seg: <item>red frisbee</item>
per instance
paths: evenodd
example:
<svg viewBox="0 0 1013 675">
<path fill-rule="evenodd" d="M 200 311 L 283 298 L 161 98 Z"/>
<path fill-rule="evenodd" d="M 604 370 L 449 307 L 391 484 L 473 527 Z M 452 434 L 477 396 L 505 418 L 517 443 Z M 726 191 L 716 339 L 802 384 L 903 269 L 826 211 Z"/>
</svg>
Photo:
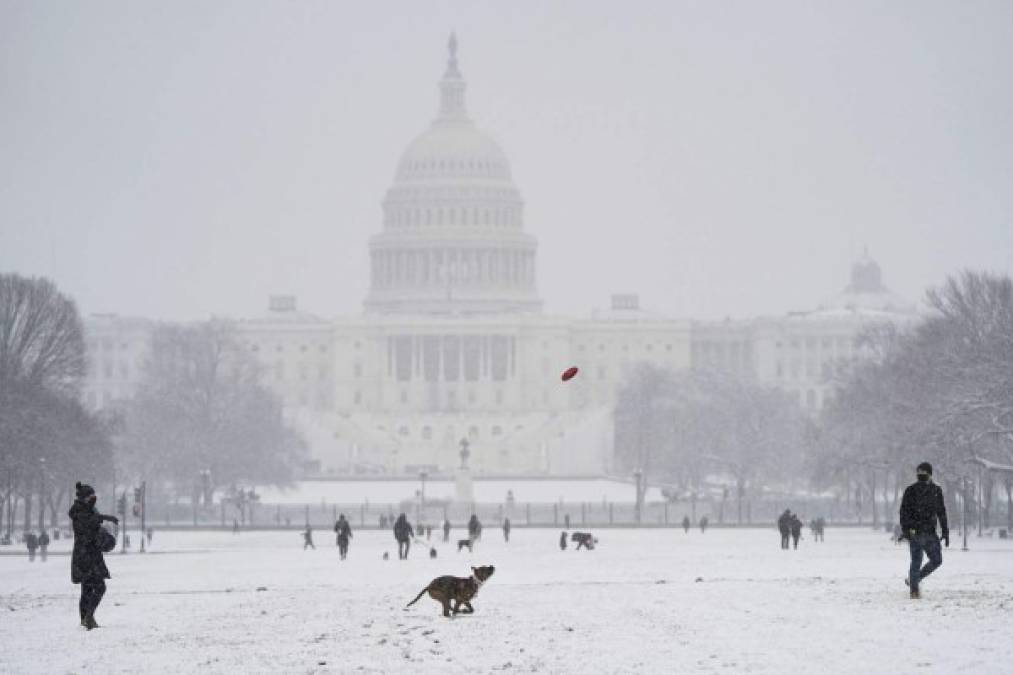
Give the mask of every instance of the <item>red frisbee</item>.
<svg viewBox="0 0 1013 675">
<path fill-rule="evenodd" d="M 563 372 L 561 378 L 564 382 L 568 381 L 577 375 L 579 370 L 576 366 L 572 366 Z"/>
</svg>

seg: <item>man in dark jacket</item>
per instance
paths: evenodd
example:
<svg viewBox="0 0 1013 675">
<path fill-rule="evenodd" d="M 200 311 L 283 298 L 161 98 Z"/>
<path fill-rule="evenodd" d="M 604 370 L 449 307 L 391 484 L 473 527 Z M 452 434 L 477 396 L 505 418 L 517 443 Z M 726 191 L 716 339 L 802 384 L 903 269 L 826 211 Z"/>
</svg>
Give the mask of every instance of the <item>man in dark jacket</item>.
<svg viewBox="0 0 1013 675">
<path fill-rule="evenodd" d="M 902 532 L 901 536 L 909 541 L 911 564 L 906 582 L 910 589 L 910 597 L 914 599 L 920 598 L 919 582 L 930 574 L 942 564 L 942 557 L 939 537 L 936 531 L 936 521 L 938 520 L 942 535 L 942 539 L 949 547 L 949 530 L 942 489 L 932 481 L 932 467 L 930 463 L 924 462 L 917 466 L 917 481 L 906 488 L 901 502 L 899 518 Z M 923 555 L 927 556 L 929 562 L 921 566 Z"/>
<path fill-rule="evenodd" d="M 448 543 L 451 529 L 451 525 L 448 519 L 445 519 L 443 525 L 443 541 Z"/>
<path fill-rule="evenodd" d="M 38 547 L 38 538 L 33 532 L 28 532 L 23 536 L 29 553 L 29 561 L 34 563 L 36 551 Z"/>
<path fill-rule="evenodd" d="M 511 528 L 511 524 L 509 518 L 505 518 L 502 526 L 504 537 L 505 542 L 509 543 L 509 539 Z"/>
<path fill-rule="evenodd" d="M 472 514 L 469 520 L 468 525 L 469 538 L 474 542 L 481 539 L 481 535 L 482 527 L 480 522 L 475 514 Z"/>
<path fill-rule="evenodd" d="M 352 536 L 350 525 L 344 514 L 340 514 L 339 518 L 336 522 L 334 529 L 336 533 L 339 550 L 340 559 L 343 560 L 346 558 L 349 546 L 350 540 Z"/>
<path fill-rule="evenodd" d="M 798 544 L 801 537 L 802 523 L 798 516 L 793 514 L 789 521 L 790 532 L 793 543 L 793 548 L 797 550 Z"/>
<path fill-rule="evenodd" d="M 778 519 L 777 524 L 779 532 L 781 536 L 781 548 L 786 551 L 789 547 L 790 527 L 792 516 L 790 510 L 786 509 Z"/>
<path fill-rule="evenodd" d="M 81 625 L 90 630 L 99 626 L 94 620 L 94 613 L 102 599 L 106 589 L 104 580 L 110 578 L 98 540 L 99 531 L 104 520 L 118 524 L 118 519 L 114 516 L 99 514 L 95 508 L 97 499 L 93 487 L 79 482 L 76 485 L 76 499 L 69 511 L 74 533 L 74 546 L 72 556 L 72 583 L 81 584 L 81 595 L 79 606 Z"/>
<path fill-rule="evenodd" d="M 411 538 L 414 537 L 414 532 L 404 513 L 401 513 L 395 522 L 393 529 L 395 538 L 398 543 L 399 559 L 406 560 L 408 556 Z"/>
</svg>

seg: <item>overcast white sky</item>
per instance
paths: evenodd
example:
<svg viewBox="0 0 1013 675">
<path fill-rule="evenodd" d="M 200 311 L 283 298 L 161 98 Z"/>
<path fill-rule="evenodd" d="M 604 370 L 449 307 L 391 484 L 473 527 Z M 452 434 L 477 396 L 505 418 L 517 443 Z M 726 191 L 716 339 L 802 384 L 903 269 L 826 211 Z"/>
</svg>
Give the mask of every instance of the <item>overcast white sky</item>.
<svg viewBox="0 0 1013 675">
<path fill-rule="evenodd" d="M 367 237 L 380 230 L 380 203 L 402 150 L 434 118 L 448 32 L 456 28 L 470 113 L 505 148 L 526 205 L 526 229 L 539 238 L 538 283 L 548 311 L 582 315 L 617 291 L 637 291 L 649 308 L 685 317 L 751 316 L 812 307 L 846 285 L 849 265 L 867 243 L 892 289 L 912 299 L 963 266 L 1013 272 L 1013 2 L 753 2 L 260 2 L 49 2 L 0 0 L 0 270 L 50 276 L 86 311 L 182 318 L 262 313 L 269 293 L 296 293 L 303 308 L 325 315 L 357 313 L 368 286 Z"/>
</svg>

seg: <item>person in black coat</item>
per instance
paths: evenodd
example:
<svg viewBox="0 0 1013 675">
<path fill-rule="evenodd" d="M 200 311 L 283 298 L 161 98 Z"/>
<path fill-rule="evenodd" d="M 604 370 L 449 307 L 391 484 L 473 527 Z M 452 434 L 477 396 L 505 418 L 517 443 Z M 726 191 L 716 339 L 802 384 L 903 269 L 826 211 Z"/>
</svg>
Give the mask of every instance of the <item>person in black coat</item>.
<svg viewBox="0 0 1013 675">
<path fill-rule="evenodd" d="M 71 563 L 72 582 L 81 585 L 81 593 L 79 608 L 81 624 L 89 630 L 99 627 L 94 618 L 94 614 L 106 590 L 105 579 L 110 578 L 98 540 L 99 531 L 104 520 L 118 524 L 118 520 L 115 516 L 103 515 L 97 512 L 95 505 L 97 498 L 94 490 L 91 486 L 77 482 L 76 487 L 76 498 L 69 511 L 74 535 L 74 544 Z"/>
<path fill-rule="evenodd" d="M 393 528 L 394 535 L 398 545 L 399 559 L 406 560 L 408 556 L 411 538 L 414 537 L 414 531 L 407 519 L 404 513 L 401 513 L 395 522 Z"/>
<path fill-rule="evenodd" d="M 790 510 L 786 509 L 777 520 L 778 529 L 781 536 L 781 546 L 782 550 L 787 550 L 789 547 L 790 527 L 792 516 Z"/>
<path fill-rule="evenodd" d="M 334 527 L 337 537 L 337 544 L 339 548 L 340 559 L 343 560 L 346 558 L 349 546 L 350 540 L 352 536 L 350 525 L 344 514 L 340 514 L 339 518 Z"/>
<path fill-rule="evenodd" d="M 942 564 L 942 556 L 939 537 L 936 531 L 936 523 L 938 519 L 942 535 L 942 539 L 949 547 L 949 528 L 942 489 L 932 481 L 932 467 L 930 463 L 924 462 L 917 466 L 917 481 L 906 488 L 901 502 L 899 518 L 902 538 L 906 538 L 909 542 L 911 562 L 906 582 L 910 589 L 910 597 L 914 599 L 920 598 L 919 582 L 930 574 Z M 923 555 L 928 557 L 928 562 L 922 567 Z"/>
<path fill-rule="evenodd" d="M 46 562 L 47 558 L 48 546 L 50 543 L 50 537 L 44 529 L 38 537 L 39 550 L 42 562 Z"/>
<path fill-rule="evenodd" d="M 443 526 L 443 541 L 448 543 L 451 529 L 451 525 L 448 519 L 445 519 Z"/>
<path fill-rule="evenodd" d="M 802 522 L 797 515 L 792 515 L 792 516 L 789 522 L 791 536 L 793 543 L 793 548 L 797 550 L 798 544 L 801 537 L 802 526 L 803 526 Z"/>
<path fill-rule="evenodd" d="M 472 514 L 469 520 L 468 525 L 469 538 L 474 542 L 481 539 L 481 535 L 482 527 L 480 522 L 475 514 Z"/>
<path fill-rule="evenodd" d="M 32 562 L 35 560 L 35 554 L 38 547 L 38 538 L 33 532 L 27 532 L 24 537 L 25 542 L 29 553 L 29 561 Z"/>
<path fill-rule="evenodd" d="M 505 518 L 502 526 L 505 542 L 509 543 L 509 539 L 511 528 L 511 524 L 509 518 Z"/>
</svg>

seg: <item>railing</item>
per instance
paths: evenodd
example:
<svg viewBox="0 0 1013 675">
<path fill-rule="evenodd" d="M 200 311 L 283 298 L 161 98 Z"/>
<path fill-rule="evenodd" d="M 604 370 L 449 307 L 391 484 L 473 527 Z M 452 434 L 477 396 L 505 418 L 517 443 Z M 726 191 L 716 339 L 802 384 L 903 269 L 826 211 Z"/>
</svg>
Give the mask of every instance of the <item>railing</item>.
<svg viewBox="0 0 1013 675">
<path fill-rule="evenodd" d="M 195 512 L 189 504 L 151 505 L 147 515 L 149 524 L 158 527 L 231 527 L 235 526 L 264 528 L 281 527 L 301 528 L 308 524 L 317 529 L 332 527 L 339 514 L 344 514 L 354 528 L 375 528 L 392 526 L 392 520 L 403 511 L 414 526 L 420 523 L 438 529 L 447 518 L 456 529 L 462 527 L 474 513 L 486 528 L 498 528 L 506 517 L 517 527 L 557 527 L 561 529 L 575 529 L 581 527 L 682 527 L 683 517 L 689 517 L 691 526 L 697 528 L 705 516 L 709 526 L 773 526 L 779 514 L 788 507 L 807 523 L 811 519 L 822 516 L 830 525 L 853 524 L 870 524 L 867 517 L 863 522 L 832 499 L 807 499 L 743 501 L 740 523 L 736 501 L 661 502 L 645 503 L 638 523 L 636 505 L 631 502 L 577 502 L 500 504 L 480 503 L 428 503 L 422 509 L 418 502 L 338 504 L 334 503 L 296 504 L 258 504 L 246 507 L 245 514 L 231 506 L 199 507 Z"/>
</svg>

